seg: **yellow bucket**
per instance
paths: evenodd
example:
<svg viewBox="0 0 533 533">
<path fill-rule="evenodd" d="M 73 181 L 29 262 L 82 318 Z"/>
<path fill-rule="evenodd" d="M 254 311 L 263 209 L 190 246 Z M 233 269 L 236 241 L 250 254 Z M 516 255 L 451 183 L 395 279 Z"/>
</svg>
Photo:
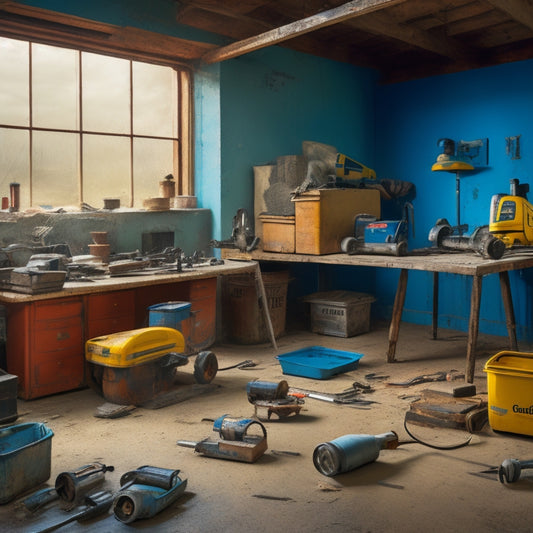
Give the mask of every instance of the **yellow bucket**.
<svg viewBox="0 0 533 533">
<path fill-rule="evenodd" d="M 488 417 L 490 426 L 493 430 L 502 431 L 533 436 L 533 353 L 503 351 L 498 353 L 486 362 L 484 370 L 487 374 L 488 406 Z"/>
</svg>

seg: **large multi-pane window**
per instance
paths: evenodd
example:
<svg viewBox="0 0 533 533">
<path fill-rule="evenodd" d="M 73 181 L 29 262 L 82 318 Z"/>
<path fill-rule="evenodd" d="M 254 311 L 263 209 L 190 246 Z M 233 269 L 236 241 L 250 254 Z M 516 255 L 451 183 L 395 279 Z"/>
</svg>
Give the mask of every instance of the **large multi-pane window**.
<svg viewBox="0 0 533 533">
<path fill-rule="evenodd" d="M 20 183 L 20 208 L 43 206 L 77 206 L 84 203 L 96 208 L 103 207 L 103 198 L 119 198 L 122 206 L 141 207 L 144 199 L 158 196 L 159 180 L 172 173 L 180 184 L 189 167 L 183 144 L 188 141 L 188 132 L 183 130 L 189 108 L 183 106 L 190 88 L 187 72 L 167 66 L 8 38 L 0 37 L 0 196 L 9 196 L 10 182 Z"/>
</svg>

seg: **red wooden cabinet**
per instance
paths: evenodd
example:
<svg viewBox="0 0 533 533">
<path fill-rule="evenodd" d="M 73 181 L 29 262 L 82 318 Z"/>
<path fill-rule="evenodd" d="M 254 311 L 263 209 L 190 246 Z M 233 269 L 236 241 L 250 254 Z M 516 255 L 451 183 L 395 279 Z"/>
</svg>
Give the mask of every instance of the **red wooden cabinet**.
<svg viewBox="0 0 533 533">
<path fill-rule="evenodd" d="M 19 397 L 23 399 L 31 399 L 78 388 L 84 385 L 83 332 L 83 299 L 79 297 L 47 301 L 40 301 L 14 305 L 8 307 L 8 321 L 7 365 L 9 372 L 18 376 L 19 384 Z"/>
<path fill-rule="evenodd" d="M 19 398 L 27 400 L 79 388 L 86 385 L 85 372 L 85 342 L 89 339 L 108 334 L 148 326 L 148 306 L 175 300 L 189 301 L 191 305 L 191 317 L 185 320 L 184 333 L 189 351 L 196 352 L 211 346 L 215 342 L 216 328 L 216 303 L 217 281 L 216 276 L 204 279 L 140 286 L 134 288 L 95 293 L 88 292 L 82 295 L 12 303 L 7 304 L 7 371 L 18 376 Z"/>
</svg>

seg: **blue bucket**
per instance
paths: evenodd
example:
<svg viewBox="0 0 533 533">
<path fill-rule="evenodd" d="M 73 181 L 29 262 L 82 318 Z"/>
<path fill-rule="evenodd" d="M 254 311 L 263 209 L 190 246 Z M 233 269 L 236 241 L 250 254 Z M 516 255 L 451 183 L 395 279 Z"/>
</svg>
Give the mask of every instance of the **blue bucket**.
<svg viewBox="0 0 533 533">
<path fill-rule="evenodd" d="M 18 495 L 45 482 L 50 477 L 51 467 L 51 440 L 54 432 L 42 423 L 25 423 L 4 428 L 0 430 L 0 478 L 2 482 L 0 486 L 0 504 L 7 503 Z"/>
<path fill-rule="evenodd" d="M 190 317 L 191 302 L 186 302 L 172 301 L 170 302 L 156 304 L 148 307 L 149 313 L 149 326 L 164 327 L 174 328 L 181 331 L 181 322 Z"/>
</svg>

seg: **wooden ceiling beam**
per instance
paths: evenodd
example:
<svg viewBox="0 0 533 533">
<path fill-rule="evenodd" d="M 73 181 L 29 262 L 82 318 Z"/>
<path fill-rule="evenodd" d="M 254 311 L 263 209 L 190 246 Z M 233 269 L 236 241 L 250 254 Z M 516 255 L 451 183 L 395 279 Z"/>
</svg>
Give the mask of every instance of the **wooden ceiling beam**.
<svg viewBox="0 0 533 533">
<path fill-rule="evenodd" d="M 391 16 L 384 13 L 380 13 L 374 16 L 370 16 L 355 20 L 350 22 L 350 25 L 355 26 L 360 29 L 378 35 L 386 36 L 432 52 L 441 56 L 456 60 L 463 60 L 467 58 L 474 61 L 476 57 L 476 52 L 470 48 L 462 45 L 458 42 L 441 32 L 428 32 L 418 29 L 412 25 L 397 23 Z"/>
<path fill-rule="evenodd" d="M 343 5 L 309 17 L 288 24 L 253 37 L 207 52 L 201 59 L 206 63 L 215 63 L 234 58 L 259 49 L 274 45 L 305 34 L 315 30 L 343 22 L 349 19 L 377 11 L 407 1 L 405 0 L 354 0 Z"/>
<path fill-rule="evenodd" d="M 492 6 L 506 13 L 516 21 L 533 30 L 533 0 L 487 0 Z"/>
</svg>

